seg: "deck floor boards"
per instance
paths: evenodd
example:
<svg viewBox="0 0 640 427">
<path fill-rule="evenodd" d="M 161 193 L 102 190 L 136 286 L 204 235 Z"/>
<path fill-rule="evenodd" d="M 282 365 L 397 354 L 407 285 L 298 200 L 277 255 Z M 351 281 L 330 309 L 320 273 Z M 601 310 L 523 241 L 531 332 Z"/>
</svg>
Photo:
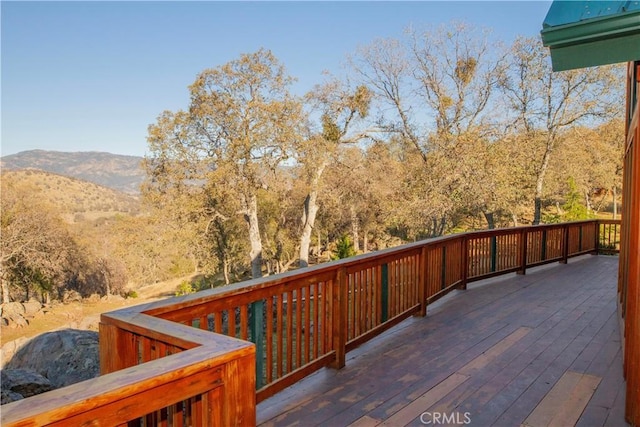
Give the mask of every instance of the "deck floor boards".
<svg viewBox="0 0 640 427">
<path fill-rule="evenodd" d="M 525 276 L 511 275 L 470 284 L 466 291 L 456 291 L 428 307 L 428 316 L 410 318 L 347 354 L 346 367 L 340 370 L 323 369 L 259 404 L 257 409 L 258 423 L 264 426 L 377 426 L 425 425 L 424 421 L 436 422 L 425 417 L 443 413 L 449 418 L 437 425 L 456 425 L 467 421 L 476 426 L 504 426 L 574 424 L 578 426 L 624 426 L 624 389 L 616 298 L 617 257 L 599 256 L 584 256 L 569 261 L 567 265 L 552 264 L 529 270 Z"/>
</svg>

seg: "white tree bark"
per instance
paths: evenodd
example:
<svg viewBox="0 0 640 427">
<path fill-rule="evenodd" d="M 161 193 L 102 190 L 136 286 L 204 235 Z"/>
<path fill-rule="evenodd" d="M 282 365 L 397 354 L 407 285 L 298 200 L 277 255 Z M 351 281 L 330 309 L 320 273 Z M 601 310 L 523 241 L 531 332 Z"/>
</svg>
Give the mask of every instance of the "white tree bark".
<svg viewBox="0 0 640 427">
<path fill-rule="evenodd" d="M 249 197 L 243 196 L 244 212 L 244 217 L 248 226 L 250 245 L 250 251 L 252 278 L 262 277 L 262 244 L 258 219 L 258 215 L 257 198 L 255 194 L 251 194 Z"/>
<path fill-rule="evenodd" d="M 328 160 L 324 160 L 317 168 L 312 178 L 309 193 L 304 203 L 302 219 L 303 227 L 300 240 L 299 264 L 300 268 L 308 266 L 310 243 L 315 221 L 319 208 L 317 201 L 320 179 L 328 163 Z"/>
</svg>

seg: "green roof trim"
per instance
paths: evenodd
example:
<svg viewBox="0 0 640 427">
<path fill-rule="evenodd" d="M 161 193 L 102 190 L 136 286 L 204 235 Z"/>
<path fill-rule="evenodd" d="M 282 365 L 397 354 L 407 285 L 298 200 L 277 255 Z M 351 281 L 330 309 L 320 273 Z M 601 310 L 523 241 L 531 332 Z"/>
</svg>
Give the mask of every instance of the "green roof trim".
<svg viewBox="0 0 640 427">
<path fill-rule="evenodd" d="M 623 62 L 640 59 L 640 1 L 560 1 L 556 0 L 552 4 L 545 19 L 541 33 L 543 44 L 550 47 L 553 69 L 557 71 Z"/>
<path fill-rule="evenodd" d="M 543 24 L 544 28 L 557 26 L 567 24 L 573 24 L 584 20 L 603 17 L 620 14 L 625 12 L 636 11 L 640 10 L 640 1 L 611 1 L 613 0 L 599 1 L 590 0 L 588 1 L 554 1 L 551 6 Z"/>
</svg>

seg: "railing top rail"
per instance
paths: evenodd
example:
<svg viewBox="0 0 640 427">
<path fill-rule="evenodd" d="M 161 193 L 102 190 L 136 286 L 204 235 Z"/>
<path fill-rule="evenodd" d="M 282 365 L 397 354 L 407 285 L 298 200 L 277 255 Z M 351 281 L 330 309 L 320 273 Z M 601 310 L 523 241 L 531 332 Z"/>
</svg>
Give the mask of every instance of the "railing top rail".
<svg viewBox="0 0 640 427">
<path fill-rule="evenodd" d="M 233 296 L 237 297 L 245 294 L 252 293 L 258 290 L 288 283 L 294 280 L 298 281 L 307 279 L 312 280 L 316 275 L 343 268 L 348 268 L 369 261 L 379 260 L 387 257 L 400 255 L 427 246 L 437 246 L 454 240 L 469 239 L 520 233 L 526 231 L 562 228 L 568 225 L 575 225 L 604 222 L 602 220 L 593 219 L 554 224 L 545 224 L 486 230 L 482 230 L 448 235 L 423 240 L 352 257 L 273 275 L 244 281 L 218 288 L 200 291 L 194 294 L 170 298 L 127 308 L 121 310 L 133 313 L 137 312 L 158 315 L 166 312 L 202 304 L 213 299 L 220 299 Z M 606 220 L 615 223 L 620 220 Z"/>
<path fill-rule="evenodd" d="M 254 345 L 246 341 L 196 328 L 149 315 L 140 312 L 134 306 L 132 310 L 124 309 L 101 314 L 101 323 L 113 325 L 119 328 L 184 349 L 189 349 L 204 345 L 208 347 L 209 355 L 213 357 L 221 356 L 228 352 L 242 349 Z"/>
<path fill-rule="evenodd" d="M 138 394 L 158 386 L 159 384 L 168 383 L 213 367 L 222 365 L 236 358 L 252 354 L 253 344 L 244 342 L 242 347 L 236 344 L 240 341 L 225 336 L 209 333 L 214 342 L 230 341 L 236 345 L 235 350 L 228 347 L 223 351 L 216 351 L 215 346 L 203 346 L 124 369 L 42 394 L 2 405 L 1 419 L 3 424 L 8 421 L 28 420 L 37 424 L 42 414 L 46 414 L 44 419 L 48 423 L 64 420 L 81 413 L 118 400 L 124 396 Z"/>
</svg>

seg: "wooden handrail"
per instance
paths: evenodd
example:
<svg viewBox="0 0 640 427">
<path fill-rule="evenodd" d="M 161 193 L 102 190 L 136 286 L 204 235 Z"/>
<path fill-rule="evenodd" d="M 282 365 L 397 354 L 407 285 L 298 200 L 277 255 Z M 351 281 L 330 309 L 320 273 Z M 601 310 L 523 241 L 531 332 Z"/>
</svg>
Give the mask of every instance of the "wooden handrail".
<svg viewBox="0 0 640 427">
<path fill-rule="evenodd" d="M 255 425 L 255 396 L 245 390 L 255 388 L 255 349 L 253 344 L 225 336 L 207 332 L 139 313 L 134 310 L 123 310 L 101 315 L 100 340 L 101 377 L 7 404 L 2 406 L 1 426 L 125 425 L 142 417 L 155 426 L 172 419 L 186 419 L 197 425 Z M 146 345 L 155 347 L 156 355 L 150 360 L 140 361 L 138 354 Z M 123 350 L 134 348 L 135 352 L 123 355 Z M 135 342 L 136 346 L 120 345 Z M 160 355 L 159 348 L 167 351 Z"/>
<path fill-rule="evenodd" d="M 101 377 L 38 396 L 2 406 L 2 425 L 54 425 L 65 420 L 97 420 L 105 425 L 120 424 L 145 417 L 150 424 L 173 417 L 192 417 L 193 425 L 250 425 L 255 422 L 255 404 L 324 366 L 343 367 L 347 352 L 409 316 L 426 314 L 427 305 L 455 289 L 465 289 L 468 282 L 514 272 L 525 275 L 527 268 L 551 262 L 566 262 L 568 258 L 587 253 L 613 253 L 619 249 L 620 221 L 589 220 L 567 223 L 480 231 L 440 237 L 232 285 L 118 310 L 101 315 L 100 334 Z M 207 390 L 199 388 L 200 380 L 191 389 L 180 382 L 192 373 L 209 385 Z M 155 398 L 151 391 L 172 390 Z M 221 407 L 223 411 L 211 411 L 212 405 Z"/>
</svg>

